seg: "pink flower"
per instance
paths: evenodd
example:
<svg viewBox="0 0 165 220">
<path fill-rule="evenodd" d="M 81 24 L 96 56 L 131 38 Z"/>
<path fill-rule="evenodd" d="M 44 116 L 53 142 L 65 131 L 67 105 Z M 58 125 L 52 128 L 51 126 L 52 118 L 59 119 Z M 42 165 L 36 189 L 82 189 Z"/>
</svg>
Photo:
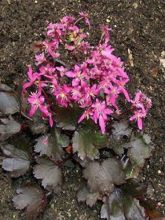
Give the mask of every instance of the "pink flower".
<svg viewBox="0 0 165 220">
<path fill-rule="evenodd" d="M 57 88 L 54 92 L 54 96 L 56 97 L 56 102 L 57 100 L 58 105 L 65 107 L 68 107 L 68 105 L 70 102 L 70 93 L 71 89 L 66 85 L 62 85 L 64 86 L 58 87 Z"/>
<path fill-rule="evenodd" d="M 130 116 L 130 121 L 134 121 L 133 120 L 137 121 L 137 122 L 138 127 L 141 131 L 143 127 L 143 123 L 142 118 L 145 118 L 146 116 L 146 114 L 142 112 L 138 111 L 135 111 L 133 116 L 131 118 Z"/>
<path fill-rule="evenodd" d="M 68 51 L 73 51 L 75 49 L 75 45 L 71 45 L 65 44 L 65 49 L 70 50 Z"/>
<path fill-rule="evenodd" d="M 87 41 L 89 33 L 78 26 L 78 21 L 84 19 L 85 23 L 90 26 L 89 18 L 87 13 L 79 12 L 80 16 L 77 20 L 71 16 L 66 16 L 61 19 L 59 23 L 49 23 L 47 29 L 47 37 L 42 43 L 42 53 L 35 55 L 36 72 L 35 73 L 30 66 L 27 73 L 28 77 L 28 81 L 23 86 L 23 91 L 26 91 L 30 87 L 37 90 L 38 92 L 33 93 L 29 96 L 28 101 L 31 106 L 29 114 L 32 117 L 38 109 L 40 111 L 43 119 L 48 118 L 50 126 L 53 126 L 53 114 L 51 111 L 51 107 L 56 104 L 65 108 L 76 105 L 84 111 L 79 119 L 79 123 L 86 118 L 87 119 L 91 118 L 94 122 L 99 124 L 102 133 L 105 133 L 106 124 L 113 113 L 120 114 L 121 110 L 119 108 L 118 101 L 120 96 L 130 103 L 133 114 L 130 118 L 131 121 L 136 121 L 140 130 L 143 126 L 143 121 L 152 105 L 151 100 L 140 91 L 139 90 L 132 101 L 126 88 L 129 78 L 123 66 L 123 63 L 120 58 L 114 55 L 114 50 L 110 44 L 110 28 L 106 25 L 101 26 L 102 34 L 101 38 L 97 46 L 93 46 Z M 61 55 L 61 60 L 64 56 L 66 63 L 68 57 L 68 63 L 66 66 L 56 60 Z"/>
<path fill-rule="evenodd" d="M 72 86 L 75 87 L 79 85 L 80 84 L 82 84 L 87 76 L 82 71 L 82 67 L 78 65 L 75 65 L 74 68 L 74 70 L 66 72 L 66 76 L 71 77 L 69 78 L 73 78 L 72 82 Z"/>
<path fill-rule="evenodd" d="M 134 113 L 134 115 L 130 118 L 131 122 L 132 120 L 136 120 L 138 125 L 138 127 L 141 131 L 142 129 L 142 118 L 145 118 L 148 112 L 152 105 L 151 99 L 150 99 L 144 94 L 140 91 L 139 91 L 137 92 L 136 92 L 134 100 L 131 100 L 132 106 Z"/>
<path fill-rule="evenodd" d="M 48 117 L 49 119 L 49 123 L 51 127 L 53 126 L 53 122 L 52 115 L 48 110 L 48 106 L 46 105 L 45 104 L 45 99 L 41 94 L 41 92 L 33 92 L 35 93 L 31 93 L 30 97 L 28 99 L 29 104 L 30 102 L 31 108 L 29 112 L 29 116 L 31 117 L 35 114 L 38 109 L 42 112 L 43 116 L 44 117 Z"/>
<path fill-rule="evenodd" d="M 111 29 L 110 29 L 108 25 L 102 25 L 101 27 L 102 35 L 104 38 L 106 44 L 109 42 L 110 38 L 110 34 L 109 33 Z"/>
<path fill-rule="evenodd" d="M 71 96 L 74 101 L 79 101 L 81 98 L 82 97 L 81 86 L 77 86 L 79 87 L 75 87 L 71 88 Z"/>
<path fill-rule="evenodd" d="M 56 69 L 57 68 L 55 68 L 51 65 L 49 63 L 46 65 L 44 65 L 39 68 L 41 75 L 45 76 L 49 78 L 49 76 L 52 76 Z"/>
<path fill-rule="evenodd" d="M 37 80 L 40 80 L 41 76 L 39 73 L 35 72 L 33 72 L 32 68 L 30 65 L 27 73 L 29 82 L 24 83 L 23 88 L 23 92 L 25 92 L 27 88 L 31 87 Z"/>
<path fill-rule="evenodd" d="M 73 24 L 73 23 L 75 20 L 76 19 L 72 16 L 66 16 L 61 19 L 60 20 L 61 23 L 67 25 L 68 26 L 72 24 Z"/>
<path fill-rule="evenodd" d="M 120 90 L 121 94 L 122 92 L 128 102 L 130 102 L 130 100 L 131 100 L 127 91 L 124 87 L 119 87 L 119 92 Z"/>
<path fill-rule="evenodd" d="M 113 49 L 109 46 L 107 47 L 101 51 L 101 54 L 107 58 L 111 59 L 112 61 L 113 59 L 114 54 L 113 56 L 112 53 Z"/>
<path fill-rule="evenodd" d="M 50 55 L 54 58 L 58 58 L 60 55 L 57 51 L 57 50 L 59 46 L 59 44 L 57 40 L 53 41 L 50 41 L 52 42 L 46 41 L 44 41 L 43 44 L 45 47 L 45 49 L 48 53 Z"/>
<path fill-rule="evenodd" d="M 61 77 L 65 77 L 64 76 L 67 71 L 67 68 L 65 68 L 62 66 L 58 67 L 56 67 L 56 70 L 58 70 L 60 74 Z"/>
<path fill-rule="evenodd" d="M 52 37 L 52 38 L 56 39 L 57 42 L 60 42 L 63 34 L 64 34 L 65 30 L 64 25 L 60 23 L 52 24 L 54 23 L 49 23 L 47 29 L 47 35 L 48 37 Z"/>
<path fill-rule="evenodd" d="M 50 127 L 53 127 L 54 122 L 52 116 L 52 115 L 49 111 L 49 116 L 48 114 L 49 119 L 49 123 Z"/>
<path fill-rule="evenodd" d="M 147 113 L 148 111 L 151 107 L 152 106 L 152 102 L 151 99 L 150 99 L 144 94 L 140 91 L 139 91 L 137 92 L 136 92 L 134 100 L 131 101 L 134 107 L 135 106 L 136 108 L 140 108 L 138 107 L 142 108 L 143 105 L 146 110 Z"/>
<path fill-rule="evenodd" d="M 92 105 L 93 112 L 92 116 L 92 120 L 93 119 L 95 123 L 99 122 L 99 125 L 103 134 L 105 133 L 105 131 L 106 123 L 108 119 L 108 115 L 110 115 L 114 112 L 109 108 L 107 108 L 105 101 L 101 102 L 97 99 L 96 98 L 96 102 L 93 104 Z"/>
<path fill-rule="evenodd" d="M 51 83 L 49 87 L 50 87 L 50 93 L 53 94 L 54 94 L 56 90 L 57 90 L 59 86 L 58 83 L 58 79 L 55 77 L 51 78 L 49 79 L 51 79 Z"/>
<path fill-rule="evenodd" d="M 90 27 L 91 27 L 90 20 L 89 19 L 89 15 L 88 14 L 84 12 L 80 12 L 79 15 L 84 19 L 86 24 Z"/>
<path fill-rule="evenodd" d="M 37 66 L 41 64 L 46 61 L 45 54 L 44 53 L 40 53 L 42 54 L 35 55 L 35 58 L 36 62 L 35 62 Z"/>
<path fill-rule="evenodd" d="M 38 109 L 38 107 L 41 111 L 45 111 L 45 107 L 44 109 L 43 106 L 45 100 L 43 96 L 42 97 L 40 92 L 33 92 L 28 99 L 28 101 L 31 105 L 31 110 L 30 108 L 29 116 L 32 117 Z"/>
<path fill-rule="evenodd" d="M 79 123 L 85 119 L 87 119 L 87 120 L 91 117 L 93 113 L 92 108 L 90 108 L 84 111 L 84 112 L 79 119 L 78 122 Z"/>
<path fill-rule="evenodd" d="M 78 100 L 78 103 L 80 103 L 80 106 L 84 108 L 90 106 L 92 104 L 92 100 L 95 99 L 95 98 L 97 95 L 99 91 L 96 84 L 95 84 L 91 86 L 90 87 L 87 83 L 83 82 L 81 87 L 82 89 L 82 94 L 81 99 Z"/>
</svg>

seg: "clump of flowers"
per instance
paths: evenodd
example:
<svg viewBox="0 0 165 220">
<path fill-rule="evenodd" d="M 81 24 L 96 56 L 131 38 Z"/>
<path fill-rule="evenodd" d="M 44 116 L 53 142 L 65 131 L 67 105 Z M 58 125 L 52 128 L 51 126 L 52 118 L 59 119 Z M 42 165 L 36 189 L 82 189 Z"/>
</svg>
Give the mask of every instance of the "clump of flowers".
<svg viewBox="0 0 165 220">
<path fill-rule="evenodd" d="M 94 46 L 89 43 L 89 34 L 86 29 L 91 27 L 90 21 L 86 13 L 80 13 L 78 19 L 71 16 L 65 16 L 57 23 L 52 23 L 48 24 L 46 38 L 41 44 L 41 51 L 35 55 L 35 68 L 29 67 L 27 74 L 28 76 L 28 82 L 24 83 L 23 88 L 23 93 L 30 91 L 34 91 L 29 94 L 28 101 L 31 106 L 28 116 L 32 117 L 36 112 L 39 109 L 43 118 L 48 118 L 50 126 L 52 126 L 56 120 L 54 117 L 54 106 L 57 105 L 65 108 L 77 106 L 83 110 L 83 112 L 78 121 L 79 123 L 85 119 L 92 119 L 95 123 L 99 125 L 102 133 L 106 133 L 106 125 L 109 119 L 113 117 L 114 114 L 120 114 L 122 111 L 118 104 L 118 99 L 121 95 L 130 105 L 130 107 L 133 111 L 133 116 L 131 116 L 130 120 L 136 120 L 139 128 L 142 129 L 142 121 L 146 116 L 148 111 L 151 107 L 151 100 L 145 96 L 142 92 L 138 91 L 136 94 L 134 99 L 131 98 L 126 88 L 129 78 L 124 69 L 121 59 L 113 54 L 114 50 L 110 43 L 110 28 L 106 25 L 101 26 L 101 38 L 98 45 Z M 78 24 L 82 22 L 83 20 L 86 25 L 86 27 L 81 29 Z M 62 60 L 66 60 L 66 58 L 71 61 L 65 64 Z"/>
<path fill-rule="evenodd" d="M 142 129 L 143 125 L 142 127 L 142 119 L 145 118 L 148 112 L 152 105 L 151 99 L 150 99 L 140 91 L 138 91 L 137 93 L 136 91 L 135 98 L 132 100 L 131 101 L 132 105 L 134 114 L 130 119 L 130 121 L 135 120 L 137 121 L 138 127 L 140 129 Z"/>
</svg>

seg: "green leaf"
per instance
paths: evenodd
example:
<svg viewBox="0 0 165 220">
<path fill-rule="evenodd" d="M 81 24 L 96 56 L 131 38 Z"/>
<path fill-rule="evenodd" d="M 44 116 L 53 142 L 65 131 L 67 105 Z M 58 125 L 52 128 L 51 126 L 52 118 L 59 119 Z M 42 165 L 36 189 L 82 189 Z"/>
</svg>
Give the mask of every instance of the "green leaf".
<svg viewBox="0 0 165 220">
<path fill-rule="evenodd" d="M 105 147 L 106 147 L 108 138 L 107 137 L 106 135 L 103 135 L 98 131 L 92 128 L 83 127 L 76 131 L 75 130 L 72 141 L 73 145 L 73 151 L 74 153 L 77 152 L 79 157 L 83 160 L 87 157 L 88 158 L 92 159 L 92 160 L 98 157 L 99 152 L 98 149 Z"/>
</svg>

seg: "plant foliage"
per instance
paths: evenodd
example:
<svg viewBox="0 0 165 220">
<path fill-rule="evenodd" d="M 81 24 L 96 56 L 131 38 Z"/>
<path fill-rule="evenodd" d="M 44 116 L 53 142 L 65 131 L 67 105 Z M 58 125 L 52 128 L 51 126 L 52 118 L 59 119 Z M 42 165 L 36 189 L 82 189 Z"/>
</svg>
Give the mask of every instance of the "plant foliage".
<svg viewBox="0 0 165 220">
<path fill-rule="evenodd" d="M 89 34 L 85 27 L 81 28 L 78 24 L 84 21 L 88 28 L 92 28 L 87 13 L 80 13 L 78 19 L 71 16 L 65 16 L 57 23 L 50 23 L 47 28 L 46 39 L 39 46 L 40 50 L 35 56 L 35 64 L 33 69 L 30 65 L 27 73 L 28 81 L 23 84 L 23 100 L 27 99 L 29 106 L 29 116 L 23 115 L 28 131 L 32 137 L 29 145 L 30 157 L 26 150 L 6 143 L 6 140 L 19 132 L 22 136 L 21 125 L 14 119 L 19 110 L 19 105 L 10 87 L 0 83 L 0 113 L 2 117 L 0 121 L 0 139 L 3 143 L 1 149 L 4 155 L 2 166 L 4 170 L 10 172 L 11 177 L 19 177 L 23 175 L 33 175 L 35 181 L 39 183 L 40 187 L 32 185 L 25 185 L 17 190 L 17 195 L 12 199 L 17 210 L 25 210 L 27 220 L 35 220 L 45 208 L 50 194 L 59 192 L 62 186 L 64 162 L 71 158 L 74 163 L 79 163 L 82 168 L 84 184 L 77 193 L 78 202 L 84 202 L 91 207 L 95 205 L 98 200 L 103 202 L 100 218 L 111 220 L 147 220 L 148 218 L 138 199 L 125 190 L 129 184 L 129 179 L 137 179 L 140 171 L 151 154 L 153 148 L 149 137 L 141 132 L 135 132 L 126 120 L 121 118 L 124 107 L 119 101 L 121 96 L 128 105 L 127 117 L 138 122 L 138 128 L 142 130 L 142 122 L 151 107 L 151 100 L 139 90 L 132 99 L 126 88 L 129 78 L 124 69 L 121 59 L 114 55 L 114 50 L 110 44 L 109 26 L 105 25 L 101 27 L 102 34 L 100 42 L 95 47 L 88 42 Z M 26 123 L 30 116 L 33 120 Z M 49 129 L 45 119 L 49 120 Z M 131 111 L 133 115 L 129 116 Z"/>
</svg>

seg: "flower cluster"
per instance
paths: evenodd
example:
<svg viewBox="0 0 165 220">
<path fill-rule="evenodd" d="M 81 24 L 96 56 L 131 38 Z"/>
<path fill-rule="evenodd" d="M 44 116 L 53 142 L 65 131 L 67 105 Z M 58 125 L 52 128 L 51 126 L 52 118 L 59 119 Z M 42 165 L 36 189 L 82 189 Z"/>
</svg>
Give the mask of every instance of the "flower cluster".
<svg viewBox="0 0 165 220">
<path fill-rule="evenodd" d="M 97 46 L 92 46 L 88 41 L 89 33 L 80 28 L 77 24 L 83 20 L 90 29 L 91 25 L 87 13 L 80 13 L 80 17 L 76 20 L 73 16 L 66 16 L 61 19 L 59 23 L 50 23 L 47 28 L 47 38 L 42 43 L 41 52 L 35 55 L 35 61 L 36 67 L 34 71 L 30 65 L 27 73 L 28 77 L 28 82 L 24 83 L 23 88 L 23 92 L 26 92 L 30 87 L 34 92 L 29 95 L 28 102 L 30 103 L 31 107 L 29 114 L 32 117 L 39 108 L 43 118 L 47 117 L 49 120 L 50 126 L 53 126 L 54 119 L 52 106 L 55 104 L 66 108 L 69 106 L 77 105 L 84 110 L 83 113 L 79 119 L 79 123 L 85 119 L 91 119 L 100 126 L 102 133 L 105 133 L 106 125 L 109 118 L 115 114 L 120 114 L 121 111 L 118 105 L 118 97 L 122 95 L 133 107 L 134 114 L 129 120 L 137 120 L 139 129 L 142 129 L 142 118 L 145 118 L 148 111 L 151 106 L 151 100 L 140 92 L 137 93 L 134 100 L 131 99 L 126 88 L 129 78 L 123 67 L 121 59 L 113 54 L 114 50 L 110 44 L 109 26 L 105 25 L 101 27 L 102 34 L 100 42 Z M 72 66 L 66 65 L 62 62 L 64 52 L 68 56 L 68 60 L 71 57 L 75 59 L 75 63 L 72 64 Z"/>
<path fill-rule="evenodd" d="M 134 115 L 130 118 L 131 122 L 132 120 L 136 120 L 138 125 L 139 129 L 142 129 L 142 119 L 146 117 L 147 114 L 149 109 L 151 108 L 152 104 L 151 99 L 150 99 L 140 91 L 138 91 L 135 95 L 135 96 L 134 100 L 131 100 L 132 106 L 134 111 Z"/>
</svg>

